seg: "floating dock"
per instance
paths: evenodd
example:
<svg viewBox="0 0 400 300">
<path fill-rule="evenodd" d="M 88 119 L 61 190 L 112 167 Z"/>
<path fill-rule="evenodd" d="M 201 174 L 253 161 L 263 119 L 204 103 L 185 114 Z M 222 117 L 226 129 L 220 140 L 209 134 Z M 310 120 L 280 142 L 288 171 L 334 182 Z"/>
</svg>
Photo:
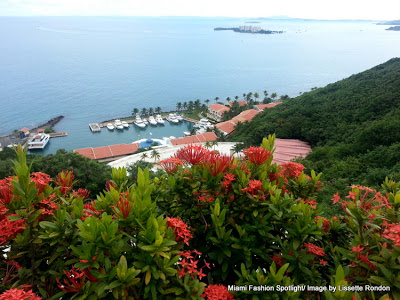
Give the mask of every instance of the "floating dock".
<svg viewBox="0 0 400 300">
<path fill-rule="evenodd" d="M 98 123 L 90 123 L 89 126 L 92 132 L 99 132 L 101 131 L 100 127 Z"/>
<path fill-rule="evenodd" d="M 59 137 L 63 137 L 67 136 L 67 132 L 57 132 L 53 133 L 49 133 L 50 137 L 52 138 Z"/>
</svg>

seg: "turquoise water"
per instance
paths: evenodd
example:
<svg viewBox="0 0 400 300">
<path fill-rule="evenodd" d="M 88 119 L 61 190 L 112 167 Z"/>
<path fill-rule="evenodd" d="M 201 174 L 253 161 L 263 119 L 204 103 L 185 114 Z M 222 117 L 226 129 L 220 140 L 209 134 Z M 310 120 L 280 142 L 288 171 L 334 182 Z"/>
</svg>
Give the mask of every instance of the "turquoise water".
<svg viewBox="0 0 400 300">
<path fill-rule="evenodd" d="M 295 96 L 302 92 L 331 83 L 372 67 L 393 57 L 400 56 L 400 32 L 383 30 L 389 26 L 378 26 L 370 22 L 343 22 L 284 20 L 264 21 L 258 25 L 265 29 L 286 31 L 279 35 L 240 34 L 229 31 L 213 31 L 213 27 L 234 27 L 245 24 L 246 19 L 211 18 L 52 17 L 0 17 L 0 136 L 23 127 L 33 127 L 58 115 L 65 115 L 64 119 L 56 126 L 56 131 L 67 131 L 69 136 L 51 140 L 46 152 L 54 152 L 59 148 L 72 149 L 130 142 L 143 138 L 160 138 L 171 135 L 182 136 L 187 129 L 182 123 L 181 128 L 166 124 L 164 128 L 141 131 L 133 127 L 123 132 L 109 132 L 104 128 L 101 133 L 91 133 L 87 124 L 129 115 L 133 108 L 154 107 L 160 106 L 165 111 L 174 109 L 177 102 L 239 96 L 250 91 L 262 94 L 263 90 Z"/>
</svg>

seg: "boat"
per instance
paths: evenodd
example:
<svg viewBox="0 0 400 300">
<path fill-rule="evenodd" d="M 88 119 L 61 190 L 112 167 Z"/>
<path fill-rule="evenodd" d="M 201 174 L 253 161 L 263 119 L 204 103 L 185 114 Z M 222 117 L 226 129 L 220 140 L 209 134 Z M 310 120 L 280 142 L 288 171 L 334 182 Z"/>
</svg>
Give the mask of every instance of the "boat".
<svg viewBox="0 0 400 300">
<path fill-rule="evenodd" d="M 111 123 L 109 123 L 106 125 L 109 130 L 114 130 L 115 128 L 113 124 Z"/>
<path fill-rule="evenodd" d="M 179 121 L 174 114 L 169 114 L 167 118 L 168 121 L 174 123 L 179 123 Z"/>
<path fill-rule="evenodd" d="M 155 119 L 158 124 L 164 124 L 165 122 L 161 116 L 162 115 L 156 115 L 156 118 Z"/>
<path fill-rule="evenodd" d="M 140 115 L 138 115 L 137 113 L 136 118 L 134 122 L 135 125 L 141 128 L 145 128 L 146 126 L 146 125 L 141 118 Z"/>
<path fill-rule="evenodd" d="M 123 127 L 125 128 L 129 128 L 131 126 L 125 121 L 123 121 L 121 122 Z"/>
<path fill-rule="evenodd" d="M 183 132 L 185 136 L 189 136 L 192 134 L 190 132 L 186 131 Z"/>
<path fill-rule="evenodd" d="M 178 121 L 183 121 L 183 118 L 180 114 L 176 113 L 175 117 L 176 117 Z"/>
<path fill-rule="evenodd" d="M 194 125 L 192 126 L 195 128 L 206 128 L 204 129 L 210 128 L 214 128 L 214 125 L 211 123 L 210 123 L 208 119 L 199 119 L 201 120 Z"/>
<path fill-rule="evenodd" d="M 206 132 L 207 131 L 206 128 L 202 127 L 195 131 L 196 133 L 197 134 L 201 134 Z"/>
<path fill-rule="evenodd" d="M 33 138 L 29 139 L 28 144 L 28 148 L 29 150 L 40 149 L 44 149 L 50 139 L 50 135 L 43 133 L 38 133 L 40 134 L 36 134 Z"/>
<path fill-rule="evenodd" d="M 146 126 L 147 125 L 149 124 L 149 123 L 147 119 L 145 118 L 143 118 L 142 120 Z"/>
<path fill-rule="evenodd" d="M 157 125 L 157 121 L 155 120 L 154 116 L 150 116 L 148 120 L 151 125 Z"/>
<path fill-rule="evenodd" d="M 124 129 L 124 126 L 123 126 L 121 121 L 118 119 L 116 120 L 115 120 L 114 124 L 117 129 L 122 130 Z"/>
</svg>

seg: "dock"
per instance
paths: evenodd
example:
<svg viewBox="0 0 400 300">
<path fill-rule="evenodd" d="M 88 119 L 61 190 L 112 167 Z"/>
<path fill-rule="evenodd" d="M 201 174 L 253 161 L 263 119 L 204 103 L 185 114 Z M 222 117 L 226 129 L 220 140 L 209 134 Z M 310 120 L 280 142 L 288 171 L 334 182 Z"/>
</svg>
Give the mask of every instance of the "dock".
<svg viewBox="0 0 400 300">
<path fill-rule="evenodd" d="M 89 126 L 92 132 L 99 132 L 101 131 L 100 127 L 98 123 L 90 123 Z"/>
<path fill-rule="evenodd" d="M 63 137 L 67 136 L 67 132 L 56 132 L 52 133 L 49 133 L 50 137 L 52 138 L 59 137 Z"/>
</svg>

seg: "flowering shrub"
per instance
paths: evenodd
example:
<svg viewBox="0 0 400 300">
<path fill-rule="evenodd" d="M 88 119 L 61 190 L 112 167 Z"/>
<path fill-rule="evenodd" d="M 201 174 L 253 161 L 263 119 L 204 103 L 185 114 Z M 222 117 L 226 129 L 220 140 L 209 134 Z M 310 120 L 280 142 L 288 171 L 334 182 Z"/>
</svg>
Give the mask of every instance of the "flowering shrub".
<svg viewBox="0 0 400 300">
<path fill-rule="evenodd" d="M 346 196 L 334 195 L 332 201 L 342 207 L 343 215 L 327 219 L 318 208 L 318 191 L 321 186 L 320 177 L 312 171 L 307 175 L 302 164 L 288 163 L 279 166 L 272 162 L 274 137 L 270 136 L 261 146 L 246 149 L 242 158 L 233 158 L 193 145 L 182 148 L 175 157 L 163 161 L 158 165 L 166 172 L 150 181 L 148 171 L 139 169 L 137 183 L 129 182 L 126 169 L 113 169 L 112 177 L 100 195 L 91 199 L 86 189 L 74 190 L 75 176 L 72 171 L 62 172 L 54 179 L 42 173 L 30 173 L 22 148 L 17 153 L 18 159 L 15 163 L 15 176 L 0 180 L 0 289 L 0 299 L 197 299 L 272 299 L 380 299 L 399 299 L 400 213 L 400 184 L 386 179 L 381 191 L 354 185 Z M 310 291 L 305 289 L 307 285 L 320 287 L 333 286 L 369 285 L 388 286 L 391 290 L 364 291 Z M 280 291 L 232 290 L 232 286 L 295 286 L 300 288 Z"/>
</svg>

